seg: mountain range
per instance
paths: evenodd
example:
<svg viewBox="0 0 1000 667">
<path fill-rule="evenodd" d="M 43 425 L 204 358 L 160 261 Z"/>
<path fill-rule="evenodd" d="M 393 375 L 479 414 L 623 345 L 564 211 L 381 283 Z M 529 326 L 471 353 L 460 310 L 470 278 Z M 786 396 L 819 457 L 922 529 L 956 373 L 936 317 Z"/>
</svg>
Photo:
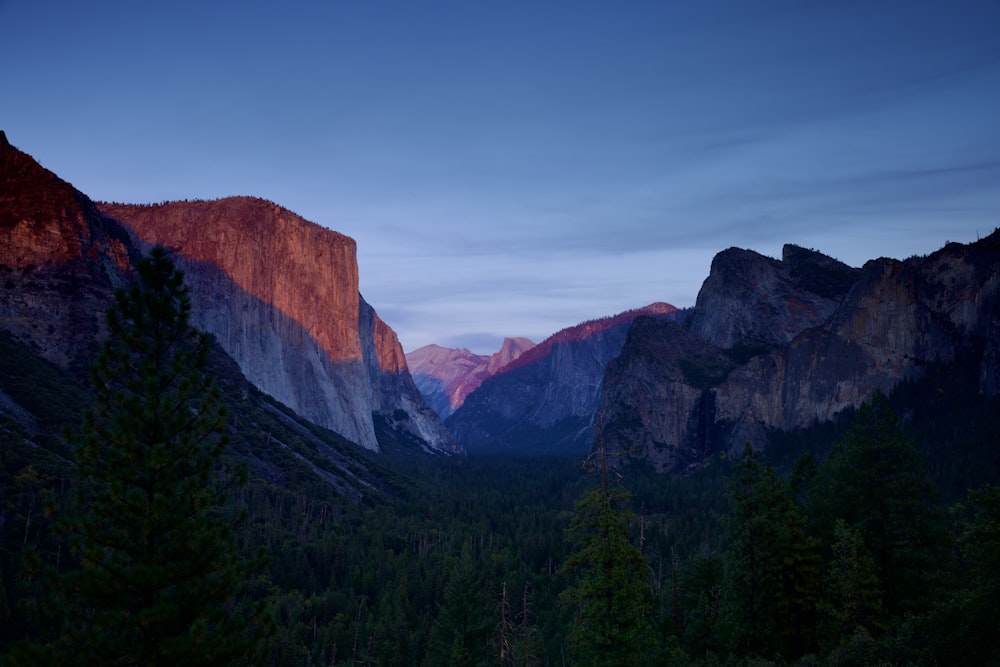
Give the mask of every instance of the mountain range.
<svg viewBox="0 0 1000 667">
<path fill-rule="evenodd" d="M 670 320 L 681 316 L 681 311 L 670 304 L 654 303 L 646 307 L 583 323 L 557 332 L 483 381 L 445 421 L 452 434 L 471 452 L 498 454 L 541 454 L 568 453 L 584 455 L 591 439 L 593 417 L 598 406 L 606 364 L 619 354 L 633 321 L 642 316 Z"/>
<path fill-rule="evenodd" d="M 478 355 L 465 348 L 446 348 L 433 344 L 424 346 L 406 354 L 406 360 L 415 383 L 430 405 L 442 418 L 446 418 L 462 405 L 469 394 L 481 385 L 483 381 L 496 374 L 535 345 L 532 341 L 526 338 L 505 338 L 499 350 L 491 355 Z"/>
<path fill-rule="evenodd" d="M 268 201 L 251 197 L 141 205 L 94 202 L 11 144 L 0 131 L 0 328 L 21 348 L 81 380 L 104 333 L 103 315 L 115 289 L 132 281 L 134 261 L 154 243 L 169 247 L 191 290 L 193 325 L 211 334 L 237 375 L 280 410 L 373 453 L 389 450 L 444 455 L 571 454 L 581 457 L 601 446 L 618 463 L 642 462 L 661 472 L 683 472 L 719 452 L 736 452 L 746 442 L 765 448 L 773 435 L 832 420 L 878 390 L 885 392 L 951 360 L 972 360 L 982 394 L 996 396 L 1000 371 L 1000 231 L 970 244 L 951 243 L 925 257 L 871 260 L 861 267 L 848 266 L 815 250 L 786 245 L 779 260 L 737 247 L 722 251 L 715 258 L 693 308 L 682 310 L 663 302 L 569 327 L 539 343 L 510 337 L 493 356 L 429 345 L 405 356 L 396 335 L 359 293 L 355 241 Z M 28 424 L 33 415 L 0 385 L 0 413 Z M 332 456 L 310 459 L 312 466 L 332 465 Z"/>
<path fill-rule="evenodd" d="M 662 472 L 676 472 L 699 464 L 716 451 L 735 455 L 747 442 L 762 449 L 775 433 L 795 431 L 828 422 L 867 399 L 876 390 L 887 394 L 903 382 L 919 380 L 930 369 L 957 365 L 975 368 L 980 395 L 996 397 L 1000 340 L 1000 234 L 1000 230 L 972 244 L 949 243 L 931 255 L 900 260 L 880 258 L 854 269 L 815 251 L 787 245 L 780 261 L 740 248 L 718 253 L 690 316 L 682 323 L 637 319 L 619 356 L 607 366 L 600 402 L 603 446 L 619 460 L 641 460 Z"/>
</svg>

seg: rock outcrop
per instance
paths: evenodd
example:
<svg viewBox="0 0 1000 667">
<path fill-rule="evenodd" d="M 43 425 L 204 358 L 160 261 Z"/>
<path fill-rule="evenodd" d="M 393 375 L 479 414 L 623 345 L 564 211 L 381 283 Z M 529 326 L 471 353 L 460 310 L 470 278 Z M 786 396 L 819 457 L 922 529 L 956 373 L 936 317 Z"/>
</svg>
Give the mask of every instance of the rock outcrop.
<svg viewBox="0 0 1000 667">
<path fill-rule="evenodd" d="M 496 374 L 536 344 L 526 338 L 505 338 L 500 349 L 491 355 L 478 355 L 465 348 L 447 348 L 432 344 L 417 349 L 407 354 L 406 359 L 415 383 L 429 405 L 443 418 L 448 417 L 463 404 L 467 396 L 489 378 Z"/>
<path fill-rule="evenodd" d="M 749 250 L 731 248 L 716 255 L 713 261 L 710 274 L 699 293 L 691 321 L 692 332 L 718 347 L 759 349 L 788 343 L 802 331 L 825 322 L 833 313 L 857 278 L 858 270 L 819 253 L 792 245 L 785 245 L 780 262 Z"/>
<path fill-rule="evenodd" d="M 89 199 L 9 143 L 5 134 L 0 131 L 0 327 L 57 365 L 85 373 L 95 349 L 95 341 L 104 329 L 104 314 L 111 301 L 114 289 L 125 284 L 130 275 L 135 252 L 124 229 L 117 223 L 102 215 Z"/>
<path fill-rule="evenodd" d="M 763 447 L 773 429 L 792 430 L 831 420 L 844 409 L 858 405 L 876 390 L 887 393 L 901 381 L 918 377 L 928 366 L 971 355 L 980 356 L 980 391 L 995 395 L 997 371 L 997 313 L 1000 306 L 1000 236 L 999 232 L 970 245 L 950 244 L 930 256 L 902 261 L 883 259 L 870 261 L 860 270 L 787 246 L 781 263 L 746 251 L 727 250 L 717 256 L 686 328 L 650 322 L 636 323 L 618 360 L 608 366 L 600 408 L 605 420 L 604 446 L 624 459 L 643 459 L 661 471 L 676 471 L 699 462 L 710 452 L 724 450 L 736 453 L 746 441 Z"/>
<path fill-rule="evenodd" d="M 560 331 L 518 357 L 494 376 L 484 381 L 446 421 L 456 438 L 470 450 L 497 452 L 585 452 L 591 433 L 591 423 L 598 404 L 605 365 L 620 352 L 630 325 L 637 317 L 676 318 L 681 311 L 668 304 L 658 303 L 611 317 L 592 321 Z"/>
<path fill-rule="evenodd" d="M 354 445 L 380 446 L 371 433 L 387 434 L 392 443 L 434 451 L 462 451 L 434 413 L 424 405 L 407 372 L 402 349 L 394 333 L 358 295 L 353 241 L 304 222 L 285 210 L 260 200 L 240 199 L 232 210 L 219 203 L 200 203 L 215 210 L 216 217 L 200 218 L 185 204 L 181 220 L 172 220 L 182 242 L 214 244 L 216 255 L 206 252 L 198 258 L 175 253 L 174 262 L 187 272 L 186 283 L 197 306 L 191 323 L 216 335 L 209 352 L 209 369 L 227 396 L 233 422 L 233 451 L 249 463 L 254 473 L 276 485 L 290 485 L 303 474 L 314 474 L 338 493 L 355 499 L 392 492 L 377 467 Z M 116 289 L 134 281 L 134 266 L 149 243 L 138 243 L 135 231 L 108 215 L 83 194 L 11 145 L 0 131 L 0 341 L 6 354 L 26 357 L 15 366 L 33 369 L 34 388 L 26 389 L 22 378 L 0 377 L 0 414 L 32 434 L 46 432 L 75 417 L 60 411 L 86 390 L 89 369 L 105 333 L 105 314 Z M 21 405 L 14 396 L 58 394 L 54 412 L 39 411 L 39 400 Z M 259 220 L 274 222 L 280 238 L 239 218 L 248 210 L 262 211 Z M 228 255 L 234 275 L 259 294 L 250 293 L 213 259 Z M 322 284 L 322 292 L 300 291 L 302 275 Z M 308 420 L 282 403 L 299 401 L 303 412 L 314 408 L 314 419 Z M 243 370 L 252 370 L 269 397 L 252 388 Z M 336 433 L 317 427 L 315 423 L 340 426 Z M 268 270 L 271 265 L 282 267 L 283 275 Z M 193 229 L 214 222 L 218 229 Z M 348 291 L 338 289 L 337 280 L 347 284 Z"/>
<path fill-rule="evenodd" d="M 370 450 L 379 450 L 374 421 L 382 418 L 422 448 L 450 453 L 461 450 L 435 414 L 425 406 L 408 373 L 402 350 L 394 333 L 359 296 L 355 241 L 309 222 L 272 203 L 249 197 L 211 202 L 183 202 L 153 206 L 98 205 L 15 147 L 0 134 L 0 327 L 51 361 L 84 377 L 104 328 L 104 314 L 116 289 L 131 280 L 133 261 L 153 243 L 173 247 L 176 262 L 185 272 L 193 303 L 192 324 L 212 334 L 255 385 L 308 419 Z"/>
<path fill-rule="evenodd" d="M 403 433 L 425 450 L 456 454 L 463 453 L 463 449 L 445 427 L 438 414 L 426 404 L 408 369 L 406 358 L 396 333 L 380 319 L 374 309 L 362 299 L 359 324 L 363 353 L 372 390 L 371 401 L 373 414 L 382 420 L 390 431 Z"/>
<path fill-rule="evenodd" d="M 130 229 L 142 245 L 162 244 L 176 251 L 192 294 L 194 324 L 215 336 L 253 383 L 311 421 L 330 429 L 368 449 L 379 451 L 373 414 L 395 415 L 398 409 L 410 417 L 393 421 L 408 425 L 430 450 L 457 452 L 456 443 L 425 405 L 410 378 L 396 336 L 359 297 L 355 241 L 311 222 L 271 202 L 251 197 L 235 197 L 212 201 L 176 202 L 145 206 L 100 203 L 101 210 Z"/>
</svg>

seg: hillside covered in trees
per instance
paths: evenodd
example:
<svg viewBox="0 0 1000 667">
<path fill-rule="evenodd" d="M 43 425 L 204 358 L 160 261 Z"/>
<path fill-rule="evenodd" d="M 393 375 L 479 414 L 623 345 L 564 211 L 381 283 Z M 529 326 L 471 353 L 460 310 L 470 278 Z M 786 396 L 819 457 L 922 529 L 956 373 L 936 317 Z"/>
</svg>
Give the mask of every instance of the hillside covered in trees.
<svg viewBox="0 0 1000 667">
<path fill-rule="evenodd" d="M 180 534 L 174 562 L 120 560 L 118 582 L 174 577 L 155 590 L 167 600 L 152 616 L 190 616 L 173 634 L 166 655 L 203 655 L 234 664 L 433 665 L 996 664 L 1000 650 L 992 625 L 998 590 L 1000 514 L 997 401 L 978 394 L 975 365 L 957 359 L 831 423 L 780 437 L 764 454 L 747 448 L 737 460 L 718 455 L 684 476 L 660 476 L 638 465 L 610 469 L 599 449 L 590 459 L 436 458 L 402 447 L 380 459 L 339 442 L 331 433 L 294 423 L 280 407 L 254 392 L 205 338 L 198 356 L 180 359 L 203 370 L 178 383 L 183 401 L 218 401 L 225 425 L 204 424 L 216 408 L 191 408 L 191 418 L 169 423 L 223 447 L 193 469 L 174 473 L 173 499 L 201 499 L 175 520 L 169 503 L 149 516 L 168 522 L 204 517 Z M 0 652 L 4 664 L 61 663 L 70 655 L 86 664 L 88 633 L 114 631 L 119 664 L 156 664 L 131 652 L 139 638 L 166 645 L 166 632 L 128 634 L 121 620 L 141 618 L 130 586 L 112 598 L 100 583 L 111 547 L 92 528 L 96 497 L 106 504 L 104 516 L 122 518 L 120 552 L 152 535 L 139 505 L 132 524 L 122 517 L 113 492 L 135 456 L 104 471 L 94 488 L 94 464 L 106 459 L 93 438 L 140 426 L 149 408 L 98 390 L 125 357 L 103 354 L 89 382 L 61 370 L 4 336 L 0 364 L 4 396 L 25 413 L 0 415 Z M 319 471 L 306 454 L 317 446 L 341 452 L 342 471 Z M 142 460 L 161 477 L 171 465 L 156 456 Z M 130 391 L 148 398 L 160 395 L 141 382 Z M 215 559 L 187 568 L 206 548 Z M 139 344 L 129 355 L 145 356 L 151 350 Z M 126 328 L 120 335 L 128 345 L 138 345 Z M 107 655 L 90 664 L 116 664 Z M 272 464 L 259 464 L 268 447 Z"/>
</svg>

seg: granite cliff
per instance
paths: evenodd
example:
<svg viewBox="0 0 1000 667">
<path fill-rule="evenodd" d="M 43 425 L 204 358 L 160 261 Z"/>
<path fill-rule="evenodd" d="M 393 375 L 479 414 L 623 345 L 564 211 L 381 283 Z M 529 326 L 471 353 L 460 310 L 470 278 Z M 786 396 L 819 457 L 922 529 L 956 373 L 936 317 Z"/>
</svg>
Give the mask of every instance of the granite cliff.
<svg viewBox="0 0 1000 667">
<path fill-rule="evenodd" d="M 637 318 L 643 316 L 670 319 L 680 316 L 680 311 L 670 304 L 656 303 L 644 308 L 625 312 L 612 317 L 591 321 L 560 331 L 506 365 L 500 372 L 484 381 L 446 421 L 456 438 L 471 451 L 506 452 L 584 452 L 590 439 L 592 419 L 598 404 L 605 365 L 620 352 L 630 325 Z"/>
<path fill-rule="evenodd" d="M 254 385 L 312 421 L 367 449 L 379 450 L 378 430 L 385 437 L 430 450 L 453 453 L 462 451 L 434 413 L 426 407 L 407 370 L 401 346 L 394 333 L 359 296 L 354 240 L 309 222 L 270 202 L 249 198 L 143 206 L 99 205 L 13 146 L 0 134 L 0 327 L 50 361 L 85 378 L 104 328 L 104 314 L 115 289 L 131 280 L 132 264 L 147 247 L 157 242 L 174 248 L 176 262 L 185 272 L 193 303 L 192 324 L 212 334 Z"/>
<path fill-rule="evenodd" d="M 352 239 L 306 220 L 271 202 L 247 196 L 211 201 L 176 202 L 154 205 L 99 204 L 101 211 L 133 232 L 139 245 L 161 244 L 174 250 L 192 293 L 193 319 L 196 326 L 216 336 L 224 350 L 234 358 L 250 381 L 306 418 L 374 451 L 380 450 L 375 420 L 386 419 L 419 439 L 428 449 L 451 453 L 461 451 L 432 410 L 427 409 L 411 379 L 397 338 L 359 294 L 355 243 Z"/>
<path fill-rule="evenodd" d="M 875 390 L 888 392 L 902 380 L 918 378 L 927 367 L 974 355 L 979 360 L 981 392 L 997 394 L 997 315 L 1000 304 L 1000 231 L 971 245 L 949 244 L 932 255 L 905 260 L 877 259 L 856 270 L 813 252 L 787 245 L 780 262 L 745 250 L 727 250 L 717 256 L 685 326 L 648 320 L 636 321 L 618 359 L 608 365 L 600 401 L 606 448 L 621 458 L 647 461 L 660 471 L 677 471 L 696 464 L 712 451 L 738 451 L 746 441 L 763 447 L 774 430 L 794 430 L 830 420 L 846 408 L 857 406 Z"/>
<path fill-rule="evenodd" d="M 417 349 L 407 354 L 406 359 L 415 383 L 429 405 L 443 418 L 448 417 L 463 404 L 467 396 L 484 382 L 535 345 L 528 338 L 505 338 L 499 350 L 491 355 L 478 355 L 465 348 L 447 348 L 432 344 Z"/>
<path fill-rule="evenodd" d="M 0 327 L 53 363 L 85 375 L 94 351 L 94 342 L 103 330 L 105 309 L 110 302 L 115 288 L 125 284 L 131 274 L 131 264 L 136 255 L 126 231 L 116 222 L 102 215 L 89 199 L 9 143 L 5 134 L 0 130 Z"/>
<path fill-rule="evenodd" d="M 464 451 L 445 427 L 438 414 L 426 404 L 409 371 L 403 349 L 394 331 L 380 319 L 374 309 L 361 299 L 360 328 L 362 349 L 372 390 L 372 411 L 381 440 L 391 441 L 392 445 L 411 443 L 427 451 L 438 451 L 451 454 L 460 454 Z"/>
</svg>

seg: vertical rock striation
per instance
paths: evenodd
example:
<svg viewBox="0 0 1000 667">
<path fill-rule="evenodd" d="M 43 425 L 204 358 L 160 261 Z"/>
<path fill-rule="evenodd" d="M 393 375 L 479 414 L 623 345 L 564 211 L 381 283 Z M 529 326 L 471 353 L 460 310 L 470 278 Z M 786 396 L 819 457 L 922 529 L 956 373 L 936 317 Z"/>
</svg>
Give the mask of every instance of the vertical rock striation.
<svg viewBox="0 0 1000 667">
<path fill-rule="evenodd" d="M 454 443 L 445 430 L 428 423 L 419 395 L 403 378 L 389 383 L 385 377 L 408 378 L 404 357 L 392 345 L 395 336 L 359 297 L 355 241 L 348 237 L 315 224 L 271 202 L 251 197 L 235 197 L 213 201 L 177 202 L 148 206 L 101 204 L 102 210 L 131 229 L 142 243 L 167 245 L 178 253 L 192 291 L 193 313 L 197 326 L 215 335 L 224 349 L 235 359 L 250 381 L 308 419 L 337 432 L 367 449 L 380 450 L 372 413 L 401 409 L 413 416 L 414 433 L 433 438 L 425 443 L 429 449 L 454 452 Z M 402 393 L 390 397 L 390 387 Z"/>
<path fill-rule="evenodd" d="M 438 451 L 449 454 L 462 454 L 463 450 L 443 424 L 437 413 L 426 404 L 409 371 L 403 349 L 394 331 L 380 319 L 374 309 L 362 299 L 359 324 L 363 355 L 366 361 L 372 395 L 372 411 L 381 418 L 392 431 L 401 432 L 415 438 L 427 451 Z"/>
<path fill-rule="evenodd" d="M 761 447 L 773 429 L 792 430 L 832 419 L 845 408 L 857 406 L 875 390 L 888 392 L 902 380 L 916 378 L 930 365 L 978 354 L 980 361 L 980 389 L 989 396 L 997 393 L 998 311 L 1000 307 L 1000 231 L 971 245 L 950 244 L 929 256 L 905 260 L 877 259 L 856 270 L 813 252 L 786 245 L 781 262 L 746 251 L 729 249 L 716 256 L 687 328 L 647 322 L 634 326 L 618 360 L 608 366 L 600 408 L 605 417 L 605 445 L 621 458 L 648 461 L 661 471 L 675 471 L 698 463 L 707 453 L 721 449 L 736 453 L 747 440 Z"/>
</svg>

